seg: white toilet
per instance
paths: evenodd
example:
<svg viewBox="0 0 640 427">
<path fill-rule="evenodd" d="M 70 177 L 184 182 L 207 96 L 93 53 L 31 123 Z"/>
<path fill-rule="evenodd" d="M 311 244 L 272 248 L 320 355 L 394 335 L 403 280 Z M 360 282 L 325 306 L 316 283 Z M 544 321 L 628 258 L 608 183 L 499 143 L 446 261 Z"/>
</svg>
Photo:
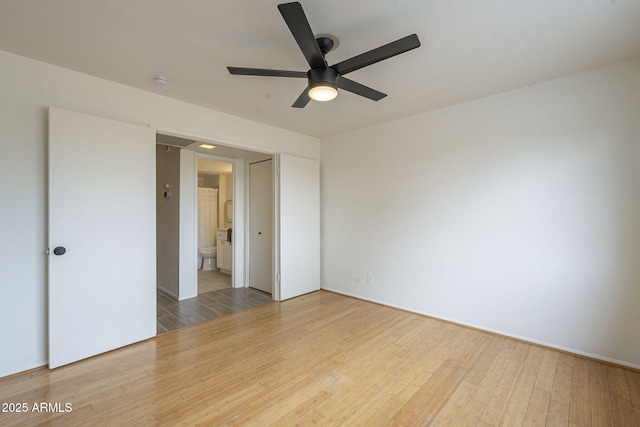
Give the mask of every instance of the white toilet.
<svg viewBox="0 0 640 427">
<path fill-rule="evenodd" d="M 217 248 L 214 246 L 205 247 L 199 248 L 198 253 L 200 258 L 202 258 L 202 267 L 201 267 L 203 271 L 212 271 L 217 269 L 216 261 L 217 255 Z"/>
</svg>

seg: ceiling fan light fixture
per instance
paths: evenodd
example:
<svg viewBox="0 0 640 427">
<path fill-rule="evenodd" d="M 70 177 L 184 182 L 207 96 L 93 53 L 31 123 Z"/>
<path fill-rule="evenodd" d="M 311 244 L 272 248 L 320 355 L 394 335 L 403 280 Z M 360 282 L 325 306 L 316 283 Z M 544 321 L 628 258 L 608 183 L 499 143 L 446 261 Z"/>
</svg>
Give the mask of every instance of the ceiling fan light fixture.
<svg viewBox="0 0 640 427">
<path fill-rule="evenodd" d="M 309 88 L 309 97 L 314 100 L 323 102 L 332 100 L 336 98 L 338 94 L 337 88 L 329 85 L 325 82 Z"/>
<path fill-rule="evenodd" d="M 308 97 L 314 100 L 323 102 L 332 100 L 336 98 L 338 94 L 337 86 L 338 74 L 333 68 L 315 68 L 308 71 L 307 75 L 308 77 Z"/>
</svg>

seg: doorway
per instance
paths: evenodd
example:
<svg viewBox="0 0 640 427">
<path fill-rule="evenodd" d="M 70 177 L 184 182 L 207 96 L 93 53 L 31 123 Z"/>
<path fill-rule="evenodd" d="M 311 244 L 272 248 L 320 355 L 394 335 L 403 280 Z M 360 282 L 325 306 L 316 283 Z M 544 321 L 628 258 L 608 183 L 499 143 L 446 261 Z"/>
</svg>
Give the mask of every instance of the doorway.
<svg viewBox="0 0 640 427">
<path fill-rule="evenodd" d="M 197 279 L 198 287 L 197 294 L 201 295 L 215 290 L 232 288 L 232 276 L 233 254 L 232 246 L 233 218 L 233 163 L 199 157 L 197 169 L 198 173 L 197 187 L 198 197 L 197 201 L 198 229 L 198 260 Z"/>
<path fill-rule="evenodd" d="M 233 167 L 232 246 L 232 289 L 250 287 L 250 257 L 249 248 L 251 237 L 249 227 L 249 165 L 270 159 L 272 163 L 272 173 L 270 181 L 273 189 L 272 252 L 271 275 L 273 300 L 279 301 L 320 289 L 319 164 L 317 160 L 282 154 L 260 152 L 235 146 L 220 145 L 212 140 L 175 133 L 157 129 L 158 134 L 168 132 L 171 138 L 181 140 L 179 164 L 180 173 L 179 186 L 180 211 L 179 220 L 179 269 L 178 300 L 197 298 L 197 267 L 198 263 L 197 222 L 197 180 L 198 157 L 203 157 L 232 163 Z"/>
<path fill-rule="evenodd" d="M 249 213 L 246 208 L 249 204 L 249 167 L 251 163 L 267 160 L 272 163 L 273 155 L 216 145 L 212 149 L 213 144 L 204 144 L 200 141 L 158 134 L 157 159 L 173 158 L 170 164 L 171 172 L 163 172 L 159 159 L 156 197 L 159 205 L 174 204 L 173 221 L 158 221 L 158 233 L 171 233 L 173 248 L 171 260 L 160 259 L 160 254 L 168 251 L 158 246 L 158 278 L 159 290 L 157 298 L 158 333 L 177 329 L 271 301 L 271 288 L 266 292 L 250 287 L 248 276 L 251 268 L 250 254 Z M 168 293 L 159 285 L 167 281 L 160 276 L 172 265 L 171 288 Z M 274 177 L 272 171 L 265 178 L 269 188 L 273 188 Z M 270 254 L 268 278 L 271 284 L 273 272 L 273 260 Z M 271 250 L 274 245 L 272 233 L 265 233 Z M 271 200 L 269 209 L 273 210 L 273 191 L 268 196 Z M 269 221 L 273 222 L 273 213 Z"/>
</svg>

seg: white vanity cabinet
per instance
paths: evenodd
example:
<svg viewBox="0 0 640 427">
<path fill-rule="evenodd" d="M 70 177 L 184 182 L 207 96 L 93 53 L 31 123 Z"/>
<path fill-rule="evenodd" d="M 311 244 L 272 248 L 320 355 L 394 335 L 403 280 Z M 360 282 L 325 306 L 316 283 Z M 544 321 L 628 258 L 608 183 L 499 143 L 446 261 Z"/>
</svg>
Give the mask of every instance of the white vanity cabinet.
<svg viewBox="0 0 640 427">
<path fill-rule="evenodd" d="M 222 273 L 231 274 L 232 268 L 232 242 L 227 241 L 228 229 L 226 228 L 216 228 L 217 254 L 217 258 L 216 265 Z"/>
</svg>

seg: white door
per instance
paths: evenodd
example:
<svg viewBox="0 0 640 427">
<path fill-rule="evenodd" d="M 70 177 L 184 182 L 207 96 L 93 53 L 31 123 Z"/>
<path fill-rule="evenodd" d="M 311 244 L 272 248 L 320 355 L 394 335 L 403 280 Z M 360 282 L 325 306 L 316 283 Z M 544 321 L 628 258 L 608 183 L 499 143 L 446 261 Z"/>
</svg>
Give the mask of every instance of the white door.
<svg viewBox="0 0 640 427">
<path fill-rule="evenodd" d="M 49 300 L 49 366 L 53 368 L 152 337 L 156 334 L 155 199 L 155 133 L 152 129 L 58 109 L 51 108 L 49 114 L 49 247 L 51 251 L 48 264 Z M 64 247 L 66 252 L 60 256 L 53 253 L 56 246 L 59 254 Z"/>
<path fill-rule="evenodd" d="M 320 200 L 319 165 L 317 161 L 285 155 L 280 155 L 279 192 L 279 206 L 280 256 L 279 260 L 280 276 L 280 301 L 320 289 Z"/>
<path fill-rule="evenodd" d="M 273 294 L 273 163 L 272 159 L 250 164 L 249 169 L 249 196 L 250 200 L 249 237 L 250 250 L 249 257 L 249 286 Z"/>
</svg>

